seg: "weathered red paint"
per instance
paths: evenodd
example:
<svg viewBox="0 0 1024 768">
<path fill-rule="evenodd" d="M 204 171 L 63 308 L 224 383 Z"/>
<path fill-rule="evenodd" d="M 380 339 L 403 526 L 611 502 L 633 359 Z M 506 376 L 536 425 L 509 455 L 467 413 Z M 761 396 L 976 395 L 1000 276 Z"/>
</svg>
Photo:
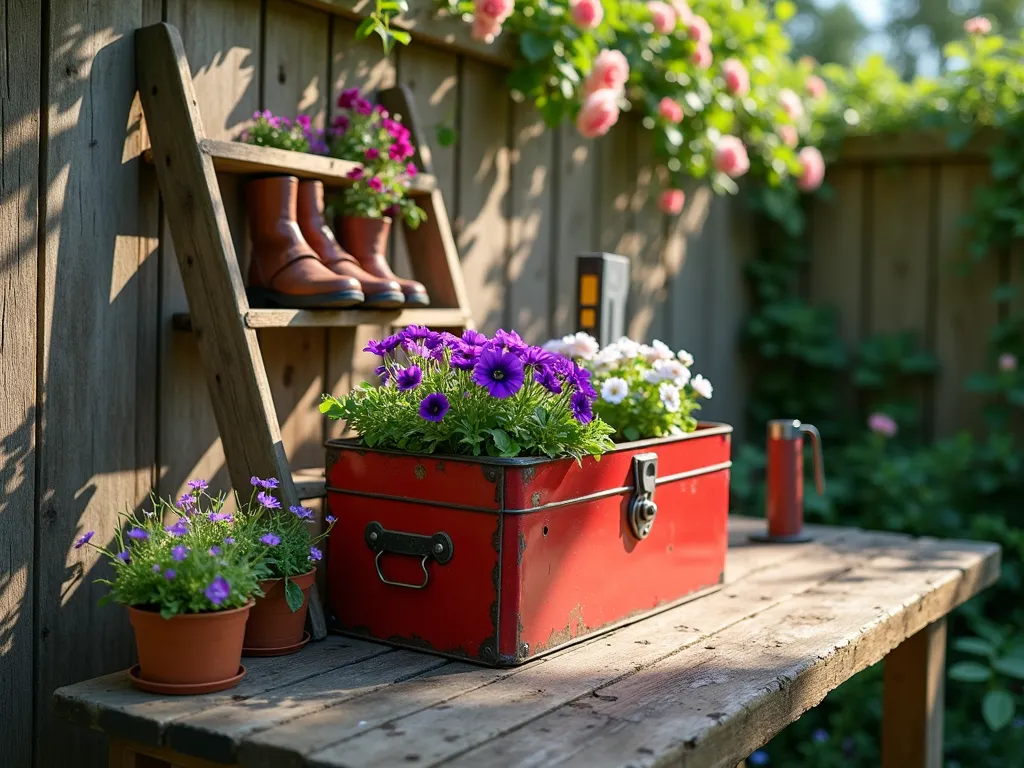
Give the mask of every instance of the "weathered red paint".
<svg viewBox="0 0 1024 768">
<path fill-rule="evenodd" d="M 330 599 L 340 630 L 497 665 L 514 665 L 576 639 L 665 606 L 720 582 L 725 563 L 731 428 L 708 423 L 691 436 L 623 445 L 600 460 L 505 460 L 417 456 L 370 450 L 341 440 L 328 443 L 328 503 L 338 522 L 329 544 Z M 430 536 L 443 531 L 452 539 L 454 556 L 445 564 L 427 561 L 428 585 L 420 590 L 386 585 L 379 579 L 364 530 L 374 520 L 386 529 Z M 657 515 L 650 536 L 640 541 L 631 532 L 626 515 L 633 496 L 632 457 L 654 450 L 658 455 Z M 384 554 L 379 560 L 386 579 L 420 584 L 424 579 L 419 556 Z M 695 472 L 696 476 L 672 479 L 672 475 Z M 602 491 L 609 494 L 595 499 L 581 499 Z"/>
</svg>

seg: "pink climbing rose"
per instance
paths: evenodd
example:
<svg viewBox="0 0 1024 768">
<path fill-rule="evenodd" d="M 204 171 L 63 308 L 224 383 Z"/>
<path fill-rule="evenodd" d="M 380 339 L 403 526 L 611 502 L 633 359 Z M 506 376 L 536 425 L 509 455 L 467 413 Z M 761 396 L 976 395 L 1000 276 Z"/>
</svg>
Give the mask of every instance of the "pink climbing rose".
<svg viewBox="0 0 1024 768">
<path fill-rule="evenodd" d="M 744 96 L 748 94 L 750 89 L 750 76 L 748 70 L 742 62 L 734 58 L 730 58 L 723 62 L 722 66 L 722 70 L 727 89 L 733 96 Z"/>
<path fill-rule="evenodd" d="M 699 42 L 691 58 L 692 62 L 700 69 L 706 69 L 711 66 L 713 59 L 713 55 L 710 46 L 704 43 Z"/>
<path fill-rule="evenodd" d="M 796 148 L 799 143 L 799 135 L 797 129 L 790 125 L 783 125 L 778 128 L 778 135 L 785 145 L 791 148 Z"/>
<path fill-rule="evenodd" d="M 870 415 L 868 421 L 869 429 L 873 432 L 888 438 L 894 437 L 898 432 L 898 425 L 892 417 L 884 413 L 876 412 Z"/>
<path fill-rule="evenodd" d="M 661 117 L 672 123 L 679 123 L 683 118 L 683 110 L 680 104 L 669 97 L 663 97 L 659 103 L 658 112 Z"/>
<path fill-rule="evenodd" d="M 671 188 L 663 190 L 659 197 L 659 207 L 662 212 L 671 215 L 678 215 L 683 209 L 685 202 L 685 194 L 683 190 L 675 188 Z"/>
<path fill-rule="evenodd" d="M 788 88 L 780 89 L 778 100 L 783 109 L 790 118 L 794 120 L 800 120 L 804 115 L 804 110 L 802 102 L 800 98 L 795 92 Z"/>
<path fill-rule="evenodd" d="M 827 86 L 824 80 L 820 76 L 814 75 L 810 75 L 806 82 L 806 88 L 812 99 L 820 99 L 825 97 L 827 93 Z"/>
<path fill-rule="evenodd" d="M 604 135 L 617 121 L 619 117 L 619 94 L 616 90 L 605 88 L 590 93 L 584 101 L 577 116 L 576 127 L 581 136 L 589 139 Z"/>
<path fill-rule="evenodd" d="M 692 11 L 686 0 L 670 0 L 670 3 L 675 11 L 679 23 L 688 27 L 693 17 Z"/>
<path fill-rule="evenodd" d="M 799 160 L 802 166 L 802 170 L 797 182 L 799 189 L 806 192 L 817 190 L 823 182 L 825 174 L 825 164 L 821 153 L 816 147 L 804 147 L 799 154 Z"/>
<path fill-rule="evenodd" d="M 605 89 L 616 91 L 622 91 L 629 76 L 629 66 L 625 56 L 620 50 L 606 49 L 601 51 L 595 59 L 592 70 L 584 84 L 584 93 L 589 94 Z"/>
<path fill-rule="evenodd" d="M 647 8 L 652 17 L 652 22 L 656 32 L 660 34 L 670 34 L 675 28 L 677 19 L 677 15 L 674 9 L 666 3 L 659 0 L 652 0 L 647 3 Z"/>
<path fill-rule="evenodd" d="M 744 175 L 750 168 L 749 158 L 743 142 L 737 136 L 727 135 L 720 138 L 714 152 L 714 162 L 715 168 L 733 178 L 737 178 Z"/>
<path fill-rule="evenodd" d="M 602 4 L 597 0 L 573 0 L 570 5 L 572 18 L 578 28 L 586 30 L 593 29 L 599 26 L 603 19 L 604 13 Z"/>
<path fill-rule="evenodd" d="M 514 8 L 513 0 L 475 0 L 474 5 L 474 18 L 483 18 L 491 19 L 499 23 L 503 23 L 511 14 Z"/>
<path fill-rule="evenodd" d="M 998 364 L 1000 370 L 1004 372 L 1011 372 L 1017 370 L 1018 364 L 1018 359 L 1013 353 L 1004 353 L 999 357 Z"/>
<path fill-rule="evenodd" d="M 489 44 L 493 43 L 494 39 L 502 32 L 502 23 L 495 19 L 482 16 L 478 16 L 474 18 L 471 31 L 471 37 L 476 40 Z"/>
<path fill-rule="evenodd" d="M 688 35 L 693 41 L 707 45 L 710 45 L 712 38 L 712 32 L 709 24 L 703 17 L 696 15 L 692 15 L 688 27 Z"/>
<path fill-rule="evenodd" d="M 982 16 L 978 16 L 967 20 L 963 26 L 964 30 L 969 34 L 974 35 L 987 35 L 991 33 L 992 29 L 992 22 L 987 18 Z"/>
</svg>

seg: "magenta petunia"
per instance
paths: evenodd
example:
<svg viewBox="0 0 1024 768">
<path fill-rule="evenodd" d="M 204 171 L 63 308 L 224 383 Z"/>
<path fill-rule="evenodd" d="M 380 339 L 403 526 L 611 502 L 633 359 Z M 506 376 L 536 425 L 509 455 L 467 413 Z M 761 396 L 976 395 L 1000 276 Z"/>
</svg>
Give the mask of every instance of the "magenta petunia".
<svg viewBox="0 0 1024 768">
<path fill-rule="evenodd" d="M 420 367 L 416 365 L 412 365 L 407 368 L 399 370 L 395 377 L 396 385 L 399 391 L 409 391 L 416 388 L 420 383 L 422 379 L 422 371 Z"/>
<path fill-rule="evenodd" d="M 230 596 L 230 585 L 223 576 L 217 575 L 205 590 L 204 594 L 213 604 L 219 606 Z"/>
<path fill-rule="evenodd" d="M 418 170 L 415 164 L 410 162 L 406 166 L 405 170 L 407 175 L 412 176 L 417 176 Z"/>
<path fill-rule="evenodd" d="M 95 534 L 95 531 L 88 531 L 77 539 L 74 544 L 74 549 L 79 549 L 87 544 L 92 539 Z"/>
<path fill-rule="evenodd" d="M 372 190 L 376 192 L 381 192 L 384 187 L 383 183 L 380 178 L 375 176 L 376 177 L 371 177 L 367 183 Z"/>
<path fill-rule="evenodd" d="M 371 147 L 365 151 L 365 155 L 366 159 L 371 160 L 375 160 L 379 158 L 380 154 L 379 150 L 375 147 Z"/>
<path fill-rule="evenodd" d="M 311 127 L 311 117 L 305 114 L 301 114 L 296 117 L 296 123 L 304 129 L 308 131 Z"/>
<path fill-rule="evenodd" d="M 419 414 L 424 420 L 435 422 L 441 422 L 451 406 L 449 401 L 445 395 L 441 393 L 432 393 L 424 398 L 420 403 Z"/>
<path fill-rule="evenodd" d="M 472 378 L 476 384 L 487 389 L 488 393 L 495 398 L 504 399 L 515 394 L 521 389 L 524 379 L 524 369 L 521 360 L 514 354 L 496 349 L 485 349 L 473 369 Z"/>
<path fill-rule="evenodd" d="M 372 104 L 364 98 L 357 98 L 354 102 L 354 108 L 357 113 L 364 116 L 369 116 L 373 110 Z"/>
<path fill-rule="evenodd" d="M 354 180 L 358 180 L 362 178 L 364 174 L 362 167 L 356 167 L 347 172 L 347 177 Z"/>
<path fill-rule="evenodd" d="M 281 540 L 280 537 L 273 533 L 267 533 L 261 537 L 260 541 L 266 545 L 273 547 L 279 545 Z"/>
<path fill-rule="evenodd" d="M 352 108 L 359 97 L 359 90 L 356 88 L 352 88 L 348 89 L 344 89 L 338 97 L 337 104 L 340 108 L 347 109 Z"/>
</svg>

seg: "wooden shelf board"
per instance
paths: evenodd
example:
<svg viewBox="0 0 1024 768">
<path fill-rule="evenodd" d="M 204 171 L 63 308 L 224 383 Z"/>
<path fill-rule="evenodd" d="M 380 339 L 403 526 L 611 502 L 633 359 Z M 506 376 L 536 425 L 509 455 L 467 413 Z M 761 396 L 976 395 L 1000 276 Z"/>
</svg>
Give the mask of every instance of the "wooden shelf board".
<svg viewBox="0 0 1024 768">
<path fill-rule="evenodd" d="M 438 328 L 464 327 L 468 319 L 460 309 L 432 308 L 381 310 L 361 309 L 341 310 L 257 309 L 249 309 L 244 316 L 245 325 L 250 328 L 313 327 L 355 327 L 365 325 L 389 325 L 393 327 L 404 327 L 410 325 L 425 325 Z M 172 325 L 175 330 L 192 331 L 191 319 L 187 312 L 173 315 Z"/>
<path fill-rule="evenodd" d="M 322 498 L 326 495 L 326 483 L 324 469 L 301 469 L 294 472 L 292 477 L 299 499 L 304 501 Z"/>
<path fill-rule="evenodd" d="M 218 172 L 232 174 L 286 174 L 304 178 L 316 178 L 322 180 L 326 186 L 346 186 L 352 183 L 347 174 L 360 164 L 354 162 L 305 153 L 252 145 L 239 142 L 203 138 L 198 143 L 201 151 L 211 157 Z M 432 175 L 419 174 L 410 181 L 409 194 L 414 197 L 430 194 L 436 188 L 436 181 Z M 152 149 L 145 151 L 145 161 L 153 163 Z"/>
</svg>

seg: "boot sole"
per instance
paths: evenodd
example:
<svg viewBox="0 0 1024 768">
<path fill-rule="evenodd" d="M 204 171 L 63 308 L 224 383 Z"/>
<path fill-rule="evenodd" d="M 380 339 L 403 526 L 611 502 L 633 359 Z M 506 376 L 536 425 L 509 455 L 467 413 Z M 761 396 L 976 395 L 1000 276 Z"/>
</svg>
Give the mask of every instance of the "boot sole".
<svg viewBox="0 0 1024 768">
<path fill-rule="evenodd" d="M 285 294 L 270 290 L 249 288 L 247 292 L 252 306 L 258 307 L 262 306 L 269 307 L 304 309 L 338 309 L 352 307 L 363 303 L 365 297 L 361 291 L 344 291 L 321 294 L 301 295 L 295 295 Z"/>
<path fill-rule="evenodd" d="M 418 293 L 405 296 L 405 303 L 408 305 L 425 306 L 429 306 L 429 298 L 426 294 Z"/>
<path fill-rule="evenodd" d="M 400 292 L 387 292 L 385 293 L 377 294 L 366 296 L 363 303 L 365 307 L 379 309 L 391 309 L 400 307 L 406 304 L 404 295 Z"/>
</svg>

